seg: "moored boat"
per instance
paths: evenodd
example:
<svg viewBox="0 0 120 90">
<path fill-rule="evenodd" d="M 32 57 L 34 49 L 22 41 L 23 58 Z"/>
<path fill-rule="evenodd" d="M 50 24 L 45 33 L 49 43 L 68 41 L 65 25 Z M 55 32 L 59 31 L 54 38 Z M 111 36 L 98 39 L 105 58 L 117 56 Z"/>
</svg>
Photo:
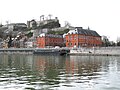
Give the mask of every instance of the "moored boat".
<svg viewBox="0 0 120 90">
<path fill-rule="evenodd" d="M 36 48 L 33 53 L 34 54 L 48 55 L 66 55 L 68 52 L 68 50 L 63 49 L 49 48 Z"/>
<path fill-rule="evenodd" d="M 86 55 L 91 54 L 93 53 L 89 50 L 81 49 L 83 48 L 77 49 L 78 48 L 74 49 L 71 49 L 69 54 L 72 55 Z"/>
</svg>

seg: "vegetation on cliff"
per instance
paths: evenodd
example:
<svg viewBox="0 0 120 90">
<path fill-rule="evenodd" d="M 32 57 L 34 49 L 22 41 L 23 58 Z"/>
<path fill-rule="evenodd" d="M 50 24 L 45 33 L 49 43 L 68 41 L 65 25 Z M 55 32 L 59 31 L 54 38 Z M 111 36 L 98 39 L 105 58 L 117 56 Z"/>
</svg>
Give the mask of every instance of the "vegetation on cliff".
<svg viewBox="0 0 120 90">
<path fill-rule="evenodd" d="M 68 32 L 69 30 L 70 29 L 66 29 L 62 31 L 48 31 L 48 34 L 53 34 L 62 35 Z"/>
</svg>

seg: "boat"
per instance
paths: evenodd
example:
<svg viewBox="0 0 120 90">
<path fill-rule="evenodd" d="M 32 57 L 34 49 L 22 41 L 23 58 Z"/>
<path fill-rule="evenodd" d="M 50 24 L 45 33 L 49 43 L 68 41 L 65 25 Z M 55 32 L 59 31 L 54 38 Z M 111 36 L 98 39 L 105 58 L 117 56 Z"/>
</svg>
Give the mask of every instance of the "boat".
<svg viewBox="0 0 120 90">
<path fill-rule="evenodd" d="M 71 49 L 69 53 L 71 55 L 87 55 L 92 54 L 92 51 L 80 48 L 74 48 L 76 49 Z"/>
<path fill-rule="evenodd" d="M 36 48 L 33 52 L 33 54 L 37 54 L 46 55 L 66 55 L 69 51 L 64 49 L 50 48 Z"/>
</svg>

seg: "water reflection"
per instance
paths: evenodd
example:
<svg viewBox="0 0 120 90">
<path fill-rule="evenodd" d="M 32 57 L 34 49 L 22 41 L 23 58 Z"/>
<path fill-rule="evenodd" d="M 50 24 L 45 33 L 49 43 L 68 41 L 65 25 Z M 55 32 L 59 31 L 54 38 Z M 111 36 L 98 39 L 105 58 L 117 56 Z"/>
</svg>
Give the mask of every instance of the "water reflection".
<svg viewBox="0 0 120 90">
<path fill-rule="evenodd" d="M 120 57 L 91 56 L 47 56 L 41 55 L 43 56 L 35 55 L 0 55 L 0 90 L 10 89 L 13 90 L 19 89 L 20 90 L 39 90 L 43 89 L 48 90 L 46 89 L 65 90 L 110 90 L 108 89 L 114 90 L 118 90 L 120 89 L 119 84 L 120 86 L 120 76 L 119 78 L 120 70 Z"/>
</svg>

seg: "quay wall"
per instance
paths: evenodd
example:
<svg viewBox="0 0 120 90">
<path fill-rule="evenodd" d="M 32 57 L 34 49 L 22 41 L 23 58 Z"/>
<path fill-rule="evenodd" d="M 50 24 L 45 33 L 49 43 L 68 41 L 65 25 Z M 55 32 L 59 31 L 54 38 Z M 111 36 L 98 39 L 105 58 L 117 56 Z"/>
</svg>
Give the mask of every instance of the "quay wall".
<svg viewBox="0 0 120 90">
<path fill-rule="evenodd" d="M 0 54 L 33 54 L 33 52 L 35 48 L 0 48 Z"/>
<path fill-rule="evenodd" d="M 92 48 L 82 48 L 83 54 L 81 53 L 77 54 L 77 53 L 74 54 L 78 55 L 107 55 L 107 56 L 111 55 L 112 56 L 113 55 L 120 56 L 120 47 L 94 47 Z M 0 54 L 33 54 L 33 53 L 36 48 L 5 48 L 7 49 L 3 48 L 0 48 Z M 47 50 L 50 48 L 39 48 L 42 50 Z M 92 52 L 90 53 L 83 53 L 85 52 Z M 67 50 L 69 48 L 63 48 Z M 60 50 L 61 50 L 61 48 L 57 48 Z M 70 47 L 69 50 L 71 50 Z M 54 47 L 53 49 L 55 49 Z M 81 49 L 80 47 L 79 49 Z"/>
<path fill-rule="evenodd" d="M 120 57 L 120 47 L 102 47 L 100 48 L 94 48 L 93 51 L 94 54 L 99 54 L 112 55 L 119 55 Z"/>
<path fill-rule="evenodd" d="M 44 55 L 46 51 L 47 52 L 49 50 L 52 52 L 50 53 L 54 53 L 51 51 L 54 51 L 56 48 L 0 48 L 0 54 L 34 54 L 34 51 L 36 51 L 36 49 L 38 49 L 42 52 L 43 52 Z M 69 49 L 63 48 L 59 48 L 56 50 L 60 50 L 59 51 L 63 49 L 67 50 Z"/>
<path fill-rule="evenodd" d="M 79 53 L 70 53 L 70 55 L 90 55 L 103 56 L 120 56 L 120 47 L 95 47 L 91 48 L 79 48 L 77 49 L 83 51 Z"/>
</svg>

